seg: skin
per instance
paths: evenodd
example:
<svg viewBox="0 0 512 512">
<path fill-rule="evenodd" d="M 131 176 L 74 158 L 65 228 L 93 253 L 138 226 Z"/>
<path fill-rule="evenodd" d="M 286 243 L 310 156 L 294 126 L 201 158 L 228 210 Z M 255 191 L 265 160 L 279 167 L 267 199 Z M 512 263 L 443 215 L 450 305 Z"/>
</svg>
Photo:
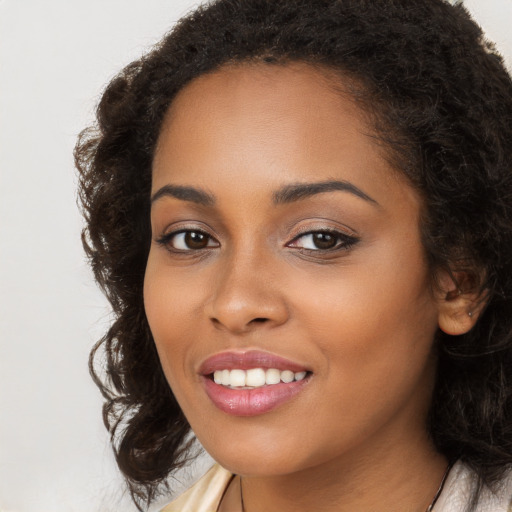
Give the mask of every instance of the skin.
<svg viewBox="0 0 512 512">
<path fill-rule="evenodd" d="M 148 259 L 144 293 L 146 311 L 165 375 L 193 430 L 207 451 L 223 466 L 243 477 L 245 511 L 424 511 L 433 498 L 446 467 L 446 460 L 431 445 L 425 426 L 433 386 L 436 363 L 432 347 L 436 328 L 456 313 L 467 323 L 467 316 L 459 313 L 466 303 L 442 300 L 433 291 L 419 231 L 420 197 L 390 164 L 372 137 L 362 113 L 349 97 L 332 87 L 334 76 L 304 64 L 277 66 L 249 64 L 221 68 L 190 83 L 176 97 L 165 119 L 154 160 L 152 194 L 168 185 L 194 187 L 214 196 L 215 204 L 205 205 L 163 194 L 153 202 L 151 214 L 153 241 Z M 293 399 L 266 414 L 237 418 L 216 408 L 205 393 L 197 369 L 205 359 L 224 350 L 262 350 L 296 361 L 313 371 L 308 385 Z M 286 185 L 343 180 L 366 194 L 367 200 L 347 190 L 326 191 L 284 204 L 275 204 L 272 195 Z M 341 233 L 335 249 L 320 251 L 305 232 L 329 230 Z M 179 229 L 207 233 L 205 248 L 183 247 L 183 236 L 162 237 Z M 239 479 L 234 479 L 221 505 L 221 512 L 239 510 Z M 455 324 L 459 331 L 471 326 Z"/>
</svg>

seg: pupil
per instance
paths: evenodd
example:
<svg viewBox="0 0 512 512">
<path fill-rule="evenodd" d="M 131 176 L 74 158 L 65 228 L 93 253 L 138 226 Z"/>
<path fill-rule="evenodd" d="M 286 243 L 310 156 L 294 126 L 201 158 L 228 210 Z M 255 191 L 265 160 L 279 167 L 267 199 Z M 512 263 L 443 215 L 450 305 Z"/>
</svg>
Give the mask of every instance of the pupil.
<svg viewBox="0 0 512 512">
<path fill-rule="evenodd" d="M 335 247 L 336 243 L 336 237 L 330 234 L 326 233 L 317 233 L 313 235 L 314 244 L 317 248 L 322 249 L 331 249 Z"/>
<path fill-rule="evenodd" d="M 200 249 L 206 247 L 208 242 L 208 237 L 202 233 L 194 232 L 187 232 L 185 235 L 185 242 L 188 247 L 192 249 Z"/>
</svg>

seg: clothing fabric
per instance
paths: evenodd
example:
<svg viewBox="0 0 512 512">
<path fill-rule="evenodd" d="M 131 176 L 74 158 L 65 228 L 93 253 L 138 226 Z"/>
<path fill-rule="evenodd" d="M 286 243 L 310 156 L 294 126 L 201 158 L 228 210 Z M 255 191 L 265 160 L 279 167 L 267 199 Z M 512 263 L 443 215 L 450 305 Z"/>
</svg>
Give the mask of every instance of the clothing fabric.
<svg viewBox="0 0 512 512">
<path fill-rule="evenodd" d="M 470 501 L 472 492 L 477 484 L 477 479 L 475 474 L 466 466 L 458 461 L 452 468 L 447 478 L 442 492 L 432 512 L 464 512 L 465 508 Z M 495 495 L 487 487 L 482 490 L 476 512 L 512 512 L 512 475 L 510 475 L 502 481 Z"/>
<path fill-rule="evenodd" d="M 164 508 L 161 512 L 217 512 L 222 498 L 229 484 L 234 477 L 232 473 L 217 464 L 215 464 L 200 480 L 179 497 Z"/>
<path fill-rule="evenodd" d="M 234 475 L 216 463 L 199 481 L 177 499 L 165 507 L 161 512 L 217 512 L 219 505 L 226 490 Z M 463 512 L 471 497 L 471 493 L 476 484 L 476 475 L 463 464 L 458 462 L 451 469 L 438 500 L 434 507 L 433 512 Z M 488 488 L 482 491 L 479 504 L 475 512 L 512 512 L 512 474 L 504 480 L 495 495 Z"/>
</svg>

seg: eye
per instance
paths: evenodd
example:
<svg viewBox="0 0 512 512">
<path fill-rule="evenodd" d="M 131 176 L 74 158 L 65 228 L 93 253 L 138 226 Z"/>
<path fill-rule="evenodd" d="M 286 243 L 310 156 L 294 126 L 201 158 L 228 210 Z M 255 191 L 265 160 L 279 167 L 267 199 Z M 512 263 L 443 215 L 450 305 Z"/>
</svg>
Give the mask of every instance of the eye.
<svg viewBox="0 0 512 512">
<path fill-rule="evenodd" d="M 315 231 L 302 234 L 287 245 L 290 247 L 295 247 L 309 251 L 330 251 L 338 249 L 346 249 L 357 242 L 357 238 L 335 231 Z"/>
<path fill-rule="evenodd" d="M 185 252 L 196 251 L 219 246 L 219 244 L 215 239 L 205 232 L 198 230 L 183 230 L 167 234 L 156 241 L 170 250 L 178 252 Z"/>
</svg>

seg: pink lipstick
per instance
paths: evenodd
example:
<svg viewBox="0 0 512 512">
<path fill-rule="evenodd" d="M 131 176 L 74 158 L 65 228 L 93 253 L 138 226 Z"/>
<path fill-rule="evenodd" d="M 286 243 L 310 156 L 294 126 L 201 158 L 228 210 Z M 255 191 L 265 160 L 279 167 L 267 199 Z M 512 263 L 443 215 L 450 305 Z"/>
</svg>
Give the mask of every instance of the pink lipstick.
<svg viewBox="0 0 512 512">
<path fill-rule="evenodd" d="M 269 353 L 258 351 L 226 352 L 210 357 L 201 364 L 199 371 L 202 377 L 205 391 L 216 407 L 229 414 L 237 416 L 251 416 L 266 413 L 287 402 L 300 392 L 310 381 L 311 371 L 305 366 L 287 359 Z"/>
</svg>

